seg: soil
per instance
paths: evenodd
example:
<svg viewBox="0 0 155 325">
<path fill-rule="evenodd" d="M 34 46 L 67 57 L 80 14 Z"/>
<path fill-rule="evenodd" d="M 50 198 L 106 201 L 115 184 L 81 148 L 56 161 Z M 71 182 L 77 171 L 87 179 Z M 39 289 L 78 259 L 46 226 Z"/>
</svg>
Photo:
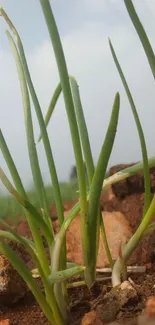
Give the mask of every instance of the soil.
<svg viewBox="0 0 155 325">
<path fill-rule="evenodd" d="M 111 282 L 110 280 L 99 282 L 90 290 L 85 287 L 70 289 L 68 289 L 70 302 L 70 319 L 69 324 L 80 325 L 82 319 L 86 313 L 95 310 L 99 316 L 99 322 L 85 322 L 85 325 L 102 325 L 112 321 L 116 320 L 118 324 L 131 325 L 137 325 L 137 318 L 142 312 L 149 297 L 155 296 L 155 286 L 154 282 L 155 270 L 155 231 L 153 233 L 147 236 L 139 245 L 129 260 L 128 265 L 146 265 L 146 272 L 143 274 L 131 274 L 130 276 L 134 282 L 138 294 L 136 299 L 130 299 L 125 305 L 115 309 L 116 305 L 111 295 Z M 122 184 L 115 184 L 113 191 L 114 194 L 110 200 L 106 194 L 101 198 L 101 206 L 103 211 L 121 211 L 129 222 L 134 233 L 141 220 L 142 216 L 144 200 L 144 184 L 142 175 L 138 175 L 138 177 L 132 177 L 129 182 L 125 182 Z M 35 300 L 32 294 L 28 291 L 25 296 L 16 303 L 10 306 L 0 306 L 0 324 L 21 325 L 29 324 L 34 325 L 49 325 L 49 323 L 46 319 Z M 29 255 L 21 245 L 10 242 L 11 246 L 24 261 L 30 269 L 34 266 Z M 27 237 L 31 238 L 31 233 L 26 221 L 21 221 L 21 223 L 16 226 L 16 228 L 20 234 Z M 154 178 L 155 174 L 155 168 L 151 172 L 151 182 L 152 196 L 154 191 L 155 182 Z M 64 210 L 67 210 L 72 207 L 76 202 L 65 202 Z M 50 209 L 54 220 L 56 218 L 56 210 L 54 206 Z M 113 167 L 110 171 L 111 174 L 119 170 L 121 165 Z M 111 318 L 105 317 L 105 306 L 106 306 L 106 315 L 114 315 Z M 1 320 L 8 320 L 8 322 L 1 323 Z M 55 226 L 57 221 L 53 220 Z"/>
</svg>

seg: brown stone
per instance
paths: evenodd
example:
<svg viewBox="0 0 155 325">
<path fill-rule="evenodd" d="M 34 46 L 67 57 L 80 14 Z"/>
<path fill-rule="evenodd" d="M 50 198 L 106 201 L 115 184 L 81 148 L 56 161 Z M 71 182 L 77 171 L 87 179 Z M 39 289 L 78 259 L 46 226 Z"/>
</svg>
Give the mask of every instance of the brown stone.
<svg viewBox="0 0 155 325">
<path fill-rule="evenodd" d="M 102 212 L 103 220 L 104 222 L 107 239 L 113 260 L 117 259 L 120 247 L 121 246 L 122 248 L 126 242 L 127 244 L 127 242 L 132 235 L 132 232 L 128 222 L 123 214 L 119 212 L 108 212 L 104 211 L 106 212 Z M 100 235 L 100 243 L 97 262 L 97 266 L 99 267 L 103 267 L 107 265 L 108 265 L 108 261 L 102 238 Z"/>
<path fill-rule="evenodd" d="M 118 212 L 105 212 L 102 213 L 109 246 L 113 260 L 117 259 L 120 246 L 125 244 L 131 236 L 132 234 L 129 224 L 122 213 Z M 82 251 L 81 227 L 80 216 L 77 216 L 73 221 L 70 226 L 67 232 L 67 260 L 79 264 L 83 264 Z M 97 267 L 104 267 L 108 265 L 108 261 L 103 243 L 102 237 L 100 234 L 100 242 L 97 263 Z M 69 213 L 66 211 L 65 216 Z"/>
<path fill-rule="evenodd" d="M 4 304 L 9 305 L 14 303 L 24 296 L 27 291 L 27 287 L 25 283 L 17 272 L 12 266 L 8 260 L 5 256 L 1 255 L 0 258 L 0 300 L 1 304 Z"/>
</svg>

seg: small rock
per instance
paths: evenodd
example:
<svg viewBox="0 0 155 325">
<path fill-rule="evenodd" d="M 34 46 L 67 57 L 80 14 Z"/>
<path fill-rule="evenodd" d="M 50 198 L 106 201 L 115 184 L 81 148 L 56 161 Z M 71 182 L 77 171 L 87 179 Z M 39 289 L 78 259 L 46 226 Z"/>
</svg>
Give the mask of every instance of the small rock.
<svg viewBox="0 0 155 325">
<path fill-rule="evenodd" d="M 93 311 L 86 313 L 83 318 L 81 324 L 82 325 L 95 325 L 96 323 L 96 311 Z"/>
<path fill-rule="evenodd" d="M 27 291 L 27 287 L 25 283 L 17 272 L 12 266 L 8 260 L 5 256 L 1 255 L 0 258 L 0 303 L 2 304 L 9 305 L 15 303 L 21 298 L 24 296 Z"/>
<path fill-rule="evenodd" d="M 102 214 L 104 222 L 107 238 L 109 246 L 112 256 L 113 260 L 117 260 L 119 250 L 120 248 L 120 244 L 124 245 L 129 239 L 132 235 L 132 231 L 128 222 L 123 214 L 119 212 L 108 212 L 104 211 Z M 67 232 L 67 260 L 79 264 L 83 264 L 82 251 L 81 226 L 81 222 L 79 214 L 77 217 L 75 217 L 69 228 Z M 100 242 L 97 263 L 97 267 L 99 268 L 107 266 L 109 264 L 108 262 L 101 234 L 100 236 Z M 69 212 L 67 211 L 65 213 L 65 218 Z"/>
<path fill-rule="evenodd" d="M 101 304 L 97 306 L 96 310 L 98 318 L 101 320 L 106 324 L 112 322 L 116 321 L 116 316 L 122 307 L 131 299 L 135 299 L 136 300 L 138 298 L 136 290 L 132 286 L 128 281 L 125 281 L 125 282 L 118 286 L 113 288 L 103 296 Z"/>
<path fill-rule="evenodd" d="M 119 296 L 120 304 L 122 307 L 131 299 L 136 299 L 138 298 L 136 289 L 135 289 L 129 281 L 125 281 L 120 285 L 120 289 Z"/>
</svg>

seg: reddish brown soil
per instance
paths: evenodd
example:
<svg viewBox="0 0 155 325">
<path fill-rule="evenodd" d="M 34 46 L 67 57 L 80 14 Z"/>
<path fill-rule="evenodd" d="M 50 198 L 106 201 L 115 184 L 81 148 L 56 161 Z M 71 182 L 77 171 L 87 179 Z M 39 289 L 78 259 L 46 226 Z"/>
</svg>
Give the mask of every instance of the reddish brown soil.
<svg viewBox="0 0 155 325">
<path fill-rule="evenodd" d="M 137 325 L 137 316 L 140 315 L 145 305 L 146 300 L 151 296 L 155 296 L 154 273 L 155 275 L 155 233 L 153 233 L 140 243 L 136 250 L 128 262 L 129 265 L 147 265 L 147 270 L 146 274 L 136 276 L 134 275 L 131 276 L 134 281 L 138 286 L 139 290 L 138 295 L 138 300 L 126 305 L 117 313 L 116 319 L 119 324 L 124 324 Z M 118 191 L 119 195 L 111 200 L 107 200 L 107 197 L 102 197 L 101 204 L 104 211 L 121 211 L 126 217 L 134 232 L 141 221 L 144 201 L 143 186 L 141 187 L 133 193 L 133 183 L 136 182 L 136 178 L 130 179 L 130 190 L 127 189 L 127 183 L 125 186 L 124 195 L 122 195 L 122 184 Z M 93 309 L 102 302 L 103 293 L 109 292 L 111 288 L 111 282 L 101 283 L 97 285 L 90 291 L 85 287 L 79 289 L 69 290 L 71 316 L 69 324 L 81 324 L 81 319 L 85 313 Z M 8 319 L 10 320 L 10 325 L 29 325 L 27 324 L 36 325 L 49 325 L 49 323 L 44 316 L 30 292 L 17 303 L 9 308 L 7 307 L 1 306 L 0 311 L 0 321 Z M 11 243 L 11 245 L 17 253 L 31 269 L 32 265 L 30 257 L 20 245 Z M 16 227 L 20 234 L 29 237 L 31 236 L 28 226 L 26 222 L 23 222 Z M 68 210 L 75 202 L 73 203 L 67 203 L 65 209 Z M 56 211 L 54 206 L 52 209 L 52 215 L 56 216 Z M 111 313 L 111 305 L 109 305 L 109 313 Z M 142 177 L 140 182 L 143 183 Z M 137 189 L 136 184 L 134 189 Z M 114 190 L 116 193 L 116 186 Z M 132 192 L 131 189 L 131 183 L 132 185 Z M 94 324 L 98 325 L 99 323 Z"/>
</svg>

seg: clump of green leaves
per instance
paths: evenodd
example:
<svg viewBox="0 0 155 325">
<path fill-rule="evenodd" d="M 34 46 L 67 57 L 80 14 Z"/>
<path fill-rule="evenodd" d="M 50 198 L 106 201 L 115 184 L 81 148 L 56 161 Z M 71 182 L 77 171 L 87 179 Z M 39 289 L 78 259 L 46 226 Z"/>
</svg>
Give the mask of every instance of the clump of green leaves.
<svg viewBox="0 0 155 325">
<path fill-rule="evenodd" d="M 96 278 L 96 265 L 99 243 L 99 235 L 101 230 L 109 262 L 113 270 L 113 285 L 120 283 L 122 268 L 142 237 L 147 233 L 155 228 L 154 224 L 150 225 L 150 221 L 155 209 L 155 198 L 150 204 L 150 187 L 149 168 L 155 165 L 155 157 L 148 159 L 144 135 L 140 121 L 133 98 L 111 42 L 110 47 L 113 57 L 127 94 L 135 120 L 140 140 L 143 162 L 122 171 L 110 177 L 105 179 L 108 163 L 112 150 L 117 130 L 120 105 L 120 97 L 118 92 L 114 98 L 111 116 L 107 131 L 96 166 L 94 165 L 88 133 L 83 111 L 78 85 L 74 77 L 69 75 L 60 38 L 49 0 L 40 0 L 41 6 L 49 33 L 56 59 L 60 80 L 51 99 L 47 113 L 44 119 L 38 98 L 31 77 L 20 37 L 15 27 L 3 9 L 0 11 L 10 28 L 11 32 L 6 31 L 16 64 L 22 95 L 28 151 L 33 178 L 40 208 L 40 212 L 34 207 L 27 195 L 1 130 L 0 131 L 0 147 L 11 175 L 14 186 L 0 167 L 0 179 L 8 190 L 23 208 L 23 212 L 31 229 L 33 239 L 32 241 L 22 237 L 3 220 L 0 221 L 6 228 L 6 231 L 0 231 L 0 236 L 17 241 L 22 244 L 31 255 L 37 268 L 30 271 L 22 261 L 6 243 L 0 242 L 0 251 L 6 256 L 28 285 L 50 323 L 54 325 L 67 324 L 67 308 L 68 304 L 67 289 L 67 280 L 80 273 L 84 281 L 90 289 Z M 143 217 L 141 224 L 122 252 L 123 263 L 118 259 L 114 265 L 106 236 L 103 220 L 100 209 L 100 197 L 102 192 L 110 184 L 134 175 L 140 170 L 144 170 L 145 184 L 145 201 Z M 61 193 L 52 151 L 47 131 L 47 127 L 61 93 L 63 94 L 69 125 L 75 157 L 79 192 L 79 201 L 70 211 L 65 220 L 64 215 Z M 39 163 L 38 155 L 35 143 L 32 118 L 31 99 L 35 110 L 40 128 L 39 142 L 42 139 L 44 147 L 53 189 L 60 229 L 58 235 L 54 235 L 45 188 Z M 81 215 L 82 242 L 84 266 L 68 264 L 66 254 L 66 231 L 77 214 Z M 141 39 L 153 72 L 155 66 L 149 42 L 134 10 L 131 0 L 125 0 L 125 4 Z M 50 255 L 50 265 L 48 260 L 41 236 L 40 231 L 41 229 L 48 244 Z M 44 289 L 43 294 L 34 278 L 40 276 Z M 85 174 L 85 167 L 88 178 L 88 192 Z"/>
</svg>

